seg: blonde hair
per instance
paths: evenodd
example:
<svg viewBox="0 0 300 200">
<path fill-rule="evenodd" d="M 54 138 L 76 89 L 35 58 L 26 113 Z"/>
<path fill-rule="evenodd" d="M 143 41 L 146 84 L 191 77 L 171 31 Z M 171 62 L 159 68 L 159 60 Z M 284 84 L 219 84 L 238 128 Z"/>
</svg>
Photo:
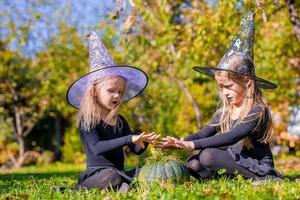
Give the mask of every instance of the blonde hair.
<svg viewBox="0 0 300 200">
<path fill-rule="evenodd" d="M 99 101 L 99 88 L 104 86 L 103 85 L 113 76 L 107 76 L 87 86 L 80 104 L 79 112 L 77 113 L 77 117 L 76 124 L 81 130 L 85 131 L 89 131 L 93 128 L 103 120 L 101 117 L 103 107 L 101 103 Z M 114 126 L 115 130 L 121 126 L 122 126 L 122 121 L 119 119 L 118 114 L 119 108 L 120 110 L 121 103 L 119 103 L 114 109 L 110 110 L 106 120 L 110 121 L 112 120 L 116 125 Z M 107 125 L 107 123 L 104 124 Z"/>
<path fill-rule="evenodd" d="M 262 131 L 262 138 L 258 141 L 265 143 L 269 142 L 272 138 L 273 134 L 272 129 L 272 120 L 271 115 L 267 107 L 266 102 L 261 90 L 257 86 L 254 80 L 250 78 L 249 82 L 249 87 L 247 87 L 245 96 L 243 100 L 241 105 L 242 107 L 238 117 L 235 124 L 238 124 L 243 122 L 247 122 L 258 119 L 258 122 L 256 126 L 253 131 Z M 213 125 L 220 127 L 219 128 L 220 133 L 225 133 L 231 130 L 234 125 L 231 117 L 233 113 L 233 107 L 225 96 L 220 91 L 219 94 L 221 101 L 217 110 L 213 116 L 219 116 L 219 123 Z M 228 78 L 232 80 L 236 83 L 240 85 L 245 83 L 245 76 L 238 75 L 230 72 L 224 72 L 227 74 Z M 246 137 L 243 141 L 244 146 L 249 149 L 253 147 L 252 141 L 251 141 L 250 137 Z M 252 108 L 257 105 L 261 105 L 261 110 L 257 113 L 249 114 Z M 257 115 L 257 117 L 250 119 L 247 117 L 255 116 L 253 115 Z M 261 127 L 262 123 L 265 126 Z"/>
</svg>

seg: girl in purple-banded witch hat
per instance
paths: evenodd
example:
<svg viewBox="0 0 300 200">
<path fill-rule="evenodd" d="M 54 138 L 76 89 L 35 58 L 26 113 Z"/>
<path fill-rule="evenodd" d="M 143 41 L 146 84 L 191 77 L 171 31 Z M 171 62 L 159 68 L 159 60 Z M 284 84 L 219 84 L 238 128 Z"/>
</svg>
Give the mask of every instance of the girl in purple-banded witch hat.
<svg viewBox="0 0 300 200">
<path fill-rule="evenodd" d="M 234 38 L 230 47 L 225 54 L 217 67 L 193 67 L 196 71 L 215 78 L 219 86 L 220 104 L 219 108 L 215 113 L 210 123 L 198 132 L 180 140 L 176 138 L 172 137 L 163 138 L 163 141 L 158 145 L 164 148 L 181 148 L 189 151 L 200 150 L 200 153 L 189 157 L 186 165 L 192 175 L 197 178 L 202 179 L 215 177 L 217 171 L 221 169 L 226 169 L 227 174 L 234 174 L 238 173 L 247 178 L 270 180 L 269 177 L 277 180 L 281 180 L 281 175 L 274 168 L 274 163 L 269 143 L 272 137 L 271 131 L 272 125 L 272 119 L 264 97 L 260 88 L 273 89 L 278 86 L 268 81 L 255 76 L 252 48 L 253 49 L 254 20 L 252 10 L 244 15 L 240 25 L 240 31 Z"/>
<path fill-rule="evenodd" d="M 77 124 L 80 129 L 80 135 L 85 151 L 87 159 L 87 170 L 79 176 L 78 186 L 85 188 L 97 188 L 101 189 L 109 187 L 116 188 L 128 188 L 130 182 L 137 172 L 137 169 L 129 171 L 124 171 L 124 156 L 123 147 L 128 146 L 134 154 L 140 154 L 144 152 L 148 144 L 160 136 L 154 133 L 148 134 L 142 133 L 138 135 L 133 135 L 125 118 L 118 113 L 121 104 L 135 97 L 145 89 L 148 80 L 146 74 L 141 70 L 133 67 L 116 65 L 113 61 L 104 45 L 93 31 L 90 36 L 89 52 L 90 60 L 90 72 L 77 80 L 71 85 L 67 93 L 67 100 L 70 105 L 79 109 L 77 117 Z"/>
</svg>

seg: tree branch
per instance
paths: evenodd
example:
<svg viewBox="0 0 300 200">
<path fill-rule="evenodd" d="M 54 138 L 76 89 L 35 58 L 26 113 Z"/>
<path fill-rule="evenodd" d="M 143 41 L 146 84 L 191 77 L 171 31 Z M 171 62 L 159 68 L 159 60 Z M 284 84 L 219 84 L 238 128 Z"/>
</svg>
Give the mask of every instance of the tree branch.
<svg viewBox="0 0 300 200">
<path fill-rule="evenodd" d="M 291 21 L 293 25 L 296 36 L 299 42 L 300 42 L 300 22 L 299 18 L 295 5 L 295 1 L 293 0 L 286 0 Z"/>
<path fill-rule="evenodd" d="M 197 126 L 200 130 L 202 127 L 202 120 L 199 107 L 198 106 L 195 100 L 191 94 L 188 89 L 184 84 L 183 81 L 182 81 L 176 77 L 174 77 L 179 86 L 183 91 L 192 104 L 192 105 L 194 109 L 195 114 L 197 123 Z"/>
<path fill-rule="evenodd" d="M 177 82 L 179 86 L 183 91 L 192 104 L 194 110 L 197 123 L 197 126 L 200 130 L 202 127 L 202 120 L 200 110 L 195 100 L 188 89 L 184 84 L 183 81 L 176 77 L 175 73 L 170 72 L 173 70 L 168 70 L 172 67 L 170 66 L 168 67 L 167 67 L 166 71 L 168 71 L 172 74 L 172 78 L 174 78 L 176 82 Z M 174 59 L 174 64 L 176 61 L 175 57 L 176 53 L 176 50 L 174 44 L 170 44 L 169 47 L 170 53 L 173 55 Z"/>
</svg>

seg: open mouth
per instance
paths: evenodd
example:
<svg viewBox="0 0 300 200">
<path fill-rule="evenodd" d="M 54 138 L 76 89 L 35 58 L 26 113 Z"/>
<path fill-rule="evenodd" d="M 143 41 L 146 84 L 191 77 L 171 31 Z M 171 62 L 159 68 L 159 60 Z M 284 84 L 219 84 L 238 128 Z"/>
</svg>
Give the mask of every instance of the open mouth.
<svg viewBox="0 0 300 200">
<path fill-rule="evenodd" d="M 116 107 L 118 105 L 118 101 L 112 101 L 112 105 L 113 103 Z"/>
</svg>

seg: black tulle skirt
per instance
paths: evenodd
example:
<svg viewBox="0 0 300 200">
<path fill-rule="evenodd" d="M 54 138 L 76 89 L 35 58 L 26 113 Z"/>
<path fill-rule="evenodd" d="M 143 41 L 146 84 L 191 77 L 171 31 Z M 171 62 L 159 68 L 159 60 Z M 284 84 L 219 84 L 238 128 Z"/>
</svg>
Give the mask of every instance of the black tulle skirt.
<svg viewBox="0 0 300 200">
<path fill-rule="evenodd" d="M 274 163 L 272 157 L 270 156 L 265 157 L 259 160 L 252 157 L 246 154 L 242 151 L 236 150 L 235 146 L 228 146 L 227 150 L 231 156 L 236 162 L 238 164 L 243 167 L 252 172 L 258 176 L 262 177 L 265 176 L 274 176 L 282 179 L 282 175 L 274 168 Z"/>
</svg>

